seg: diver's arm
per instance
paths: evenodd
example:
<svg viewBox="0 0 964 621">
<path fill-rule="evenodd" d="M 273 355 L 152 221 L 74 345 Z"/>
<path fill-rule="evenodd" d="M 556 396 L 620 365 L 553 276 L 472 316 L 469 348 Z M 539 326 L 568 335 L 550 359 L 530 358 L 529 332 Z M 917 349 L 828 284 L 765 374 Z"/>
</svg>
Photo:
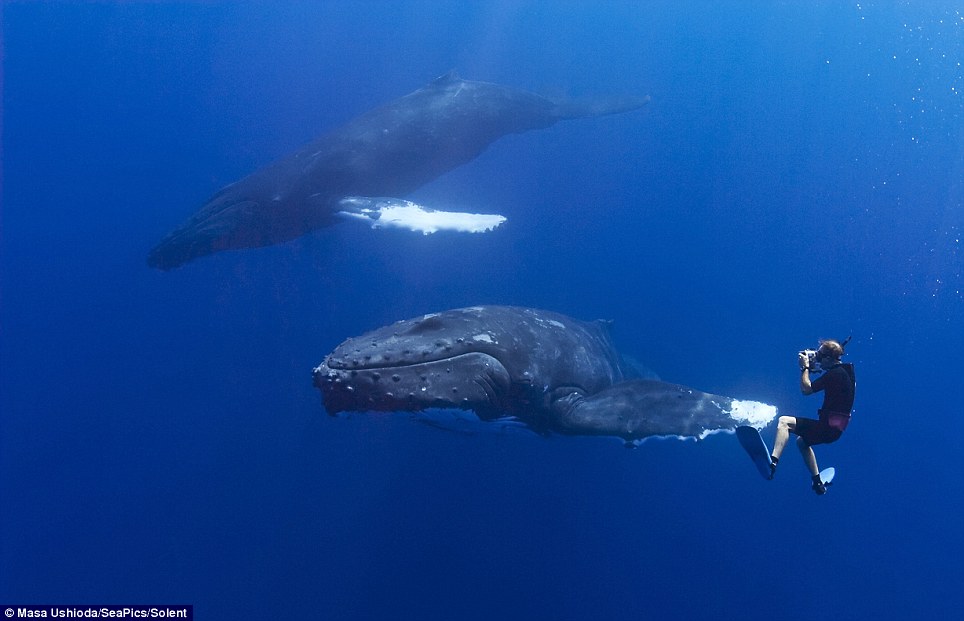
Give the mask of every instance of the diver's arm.
<svg viewBox="0 0 964 621">
<path fill-rule="evenodd" d="M 811 383 L 809 373 L 808 360 L 807 356 L 800 354 L 798 359 L 801 369 L 800 387 L 803 394 L 808 395 L 813 393 L 813 389 Z"/>
</svg>

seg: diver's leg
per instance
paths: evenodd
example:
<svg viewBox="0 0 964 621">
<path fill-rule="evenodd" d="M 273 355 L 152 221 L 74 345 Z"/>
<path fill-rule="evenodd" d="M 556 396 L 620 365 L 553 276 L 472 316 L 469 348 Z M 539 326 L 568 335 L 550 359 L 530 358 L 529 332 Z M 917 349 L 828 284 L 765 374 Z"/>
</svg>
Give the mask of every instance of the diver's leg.
<svg viewBox="0 0 964 621">
<path fill-rule="evenodd" d="M 778 420 L 778 424 L 775 436 L 773 449 L 771 455 L 775 460 L 779 460 L 780 457 L 788 440 L 790 431 L 796 428 L 796 418 L 789 416 L 781 416 Z"/>
<path fill-rule="evenodd" d="M 805 463 L 811 474 L 812 485 L 811 486 L 814 492 L 818 495 L 823 495 L 827 491 L 826 486 L 821 480 L 815 456 L 811 446 L 801 437 L 797 439 L 797 444 Z"/>
<path fill-rule="evenodd" d="M 806 465 L 812 476 L 816 476 L 819 475 L 818 467 L 815 455 L 810 445 L 805 442 L 803 438 L 797 438 L 797 444 Z"/>
<path fill-rule="evenodd" d="M 778 424 L 775 436 L 773 449 L 770 458 L 770 471 L 768 479 L 773 480 L 779 460 L 789 436 L 790 431 L 796 428 L 796 417 L 782 416 L 778 420 Z"/>
</svg>

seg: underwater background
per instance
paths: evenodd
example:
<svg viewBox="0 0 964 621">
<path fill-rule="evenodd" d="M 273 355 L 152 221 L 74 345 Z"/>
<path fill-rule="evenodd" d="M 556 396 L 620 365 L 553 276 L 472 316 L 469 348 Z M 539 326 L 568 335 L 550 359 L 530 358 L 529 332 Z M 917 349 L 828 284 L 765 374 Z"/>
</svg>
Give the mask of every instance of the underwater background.
<svg viewBox="0 0 964 621">
<path fill-rule="evenodd" d="M 0 603 L 193 604 L 197 619 L 880 619 L 945 617 L 964 607 L 964 471 L 960 463 L 964 289 L 964 13 L 951 2 L 450 2 L 3 2 L 2 219 L 0 257 Z M 782 414 L 814 416 L 820 399 L 799 394 L 796 351 L 853 334 L 846 359 L 856 365 L 858 388 L 853 421 L 840 442 L 815 449 L 820 465 L 838 469 L 830 494 L 816 498 L 796 449 L 788 447 L 775 481 L 763 481 L 730 433 L 697 442 L 653 439 L 630 451 L 611 439 L 455 434 L 415 424 L 405 415 L 327 417 L 309 373 L 340 341 L 403 318 L 474 304 L 514 304 L 613 321 L 616 345 L 672 383 L 776 405 Z M 487 235 L 423 235 L 346 223 L 270 248 L 216 254 L 167 273 L 147 268 L 146 252 L 219 189 L 365 111 L 410 92 L 453 68 L 465 79 L 496 82 L 557 98 L 649 94 L 653 101 L 639 112 L 571 121 L 498 140 L 483 155 L 408 196 L 427 205 L 506 215 L 509 222 Z"/>
</svg>

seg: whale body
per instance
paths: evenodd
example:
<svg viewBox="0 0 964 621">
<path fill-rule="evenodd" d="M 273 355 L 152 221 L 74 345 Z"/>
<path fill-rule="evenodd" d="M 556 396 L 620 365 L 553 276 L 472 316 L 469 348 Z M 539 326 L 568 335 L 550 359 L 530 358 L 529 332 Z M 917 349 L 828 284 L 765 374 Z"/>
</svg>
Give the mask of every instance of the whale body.
<svg viewBox="0 0 964 621">
<path fill-rule="evenodd" d="M 225 250 L 259 247 L 282 243 L 338 221 L 339 201 L 345 197 L 401 197 L 479 155 L 488 145 L 504 135 L 548 127 L 563 119 L 608 115 L 637 109 L 649 101 L 648 96 L 561 104 L 523 90 L 491 83 L 463 80 L 451 71 L 412 93 L 363 114 L 287 156 L 220 190 L 184 223 L 165 237 L 148 253 L 148 265 L 166 271 L 198 258 Z"/>
<path fill-rule="evenodd" d="M 732 430 L 743 424 L 763 428 L 776 416 L 776 408 L 763 403 L 721 396 L 662 381 L 637 377 L 636 367 L 626 362 L 611 342 L 608 322 L 583 322 L 552 311 L 510 306 L 477 306 L 429 314 L 383 327 L 343 342 L 313 370 L 314 385 L 320 389 L 327 412 L 416 412 L 439 408 L 470 410 L 484 421 L 516 421 L 541 434 L 617 436 L 630 445 L 652 436 L 672 436 L 702 439 L 712 432 Z"/>
</svg>

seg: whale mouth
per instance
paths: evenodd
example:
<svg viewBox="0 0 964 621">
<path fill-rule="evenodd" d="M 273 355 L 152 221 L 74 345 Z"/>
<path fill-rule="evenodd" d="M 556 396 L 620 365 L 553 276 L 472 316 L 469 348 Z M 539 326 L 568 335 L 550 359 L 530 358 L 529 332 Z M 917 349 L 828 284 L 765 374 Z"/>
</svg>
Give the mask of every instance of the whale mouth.
<svg viewBox="0 0 964 621">
<path fill-rule="evenodd" d="M 354 348 L 350 353 L 340 348 L 328 356 L 323 363 L 333 370 L 348 371 L 380 371 L 391 372 L 391 370 L 453 360 L 461 356 L 476 353 L 480 355 L 487 355 L 480 352 L 453 352 L 453 347 L 449 343 L 441 342 L 430 347 L 422 347 L 415 350 L 407 349 L 396 351 L 385 348 L 375 348 L 376 343 L 372 342 L 372 349 L 370 353 L 359 347 Z"/>
<path fill-rule="evenodd" d="M 418 411 L 428 408 L 454 408 L 475 411 L 483 420 L 499 415 L 511 382 L 509 372 L 495 357 L 481 352 L 472 352 L 448 355 L 439 352 L 433 359 L 418 361 L 407 359 L 394 360 L 388 365 L 382 357 L 378 366 L 366 365 L 364 359 L 330 356 L 313 370 L 314 385 L 321 390 L 326 411 L 332 415 L 345 411 Z"/>
</svg>

